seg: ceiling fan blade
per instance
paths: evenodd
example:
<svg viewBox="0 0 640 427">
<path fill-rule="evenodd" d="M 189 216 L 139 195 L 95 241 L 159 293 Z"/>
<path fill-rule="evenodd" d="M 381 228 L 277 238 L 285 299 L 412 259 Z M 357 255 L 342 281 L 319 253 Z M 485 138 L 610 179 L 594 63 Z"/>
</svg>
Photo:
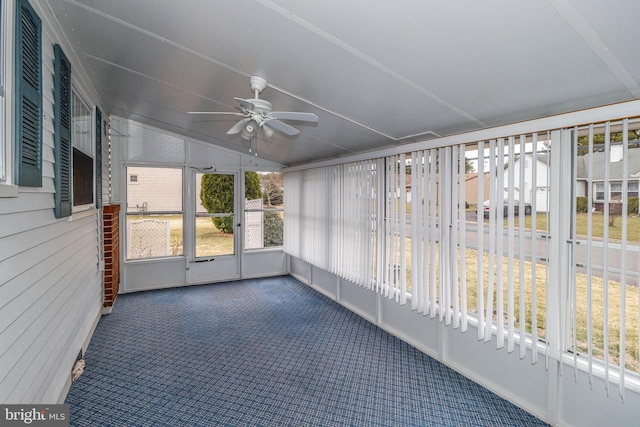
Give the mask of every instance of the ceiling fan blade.
<svg viewBox="0 0 640 427">
<path fill-rule="evenodd" d="M 249 117 L 250 118 L 245 118 L 239 121 L 231 128 L 227 131 L 227 134 L 231 135 L 232 134 L 236 134 L 241 132 L 246 124 L 248 122 L 252 119 Z"/>
<path fill-rule="evenodd" d="M 298 134 L 299 130 L 287 124 L 276 119 L 267 119 L 264 123 L 280 131 L 289 136 L 294 136 Z"/>
<path fill-rule="evenodd" d="M 270 116 L 276 119 L 292 120 L 310 122 L 318 122 L 318 116 L 312 113 L 300 112 L 285 112 L 277 111 L 275 112 L 271 112 Z"/>
<path fill-rule="evenodd" d="M 200 115 L 228 115 L 241 116 L 245 116 L 245 114 L 234 112 L 224 112 L 204 111 L 191 111 L 187 113 L 189 114 Z"/>
</svg>

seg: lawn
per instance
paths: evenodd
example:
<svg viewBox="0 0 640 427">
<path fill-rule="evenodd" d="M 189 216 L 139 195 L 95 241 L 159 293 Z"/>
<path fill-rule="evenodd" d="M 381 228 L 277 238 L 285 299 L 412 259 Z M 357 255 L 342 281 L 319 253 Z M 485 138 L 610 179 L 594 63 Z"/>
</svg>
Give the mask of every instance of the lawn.
<svg viewBox="0 0 640 427">
<path fill-rule="evenodd" d="M 230 233 L 224 233 L 218 230 L 213 223 L 212 219 L 207 217 L 198 217 L 196 220 L 196 257 L 202 257 L 234 254 L 234 235 Z"/>
<path fill-rule="evenodd" d="M 630 242 L 640 242 L 640 216 L 627 216 L 627 240 Z M 592 237 L 597 238 L 603 238 L 605 227 L 604 215 L 601 213 L 592 213 Z M 588 236 L 588 214 L 579 212 L 576 216 L 576 235 L 581 236 Z M 616 240 L 622 240 L 622 218 L 619 216 L 614 219 L 613 225 L 608 226 L 609 239 Z M 536 216 L 536 230 L 543 231 L 547 229 L 547 213 L 538 213 Z M 531 228 L 531 216 L 525 216 L 525 228 Z M 505 218 L 505 226 L 507 226 L 507 221 Z"/>
<path fill-rule="evenodd" d="M 639 321 L 638 314 L 639 298 L 637 286 L 628 285 L 626 289 L 625 338 L 627 344 L 625 350 L 625 366 L 629 369 L 640 373 L 639 336 Z M 592 355 L 597 358 L 604 359 L 604 295 L 602 278 L 592 277 L 591 282 L 592 338 Z M 609 363 L 619 364 L 620 349 L 619 342 L 621 325 L 620 318 L 621 284 L 609 280 L 608 287 Z M 587 327 L 587 289 L 589 285 L 587 274 L 577 273 L 576 278 L 576 348 L 579 354 L 587 355 L 588 350 Z M 538 338 L 544 340 L 546 333 L 546 308 L 547 288 L 546 267 L 541 264 L 536 264 L 536 324 Z M 465 253 L 467 293 L 467 313 L 477 313 L 477 304 L 478 292 L 477 285 L 480 272 L 476 250 L 467 249 Z M 524 265 L 525 330 L 530 335 L 534 321 L 532 315 L 532 263 L 525 260 Z M 518 331 L 520 323 L 519 315 L 520 287 L 519 277 L 520 264 L 518 259 L 514 259 L 513 265 L 514 287 L 514 329 Z M 509 275 L 507 259 L 502 262 L 504 323 L 506 329 L 509 321 L 506 315 L 508 308 L 508 293 L 506 289 Z M 488 253 L 484 253 L 482 263 L 483 287 L 483 301 L 487 303 L 489 259 Z M 495 287 L 497 275 L 494 270 L 494 311 L 493 320 L 498 321 L 495 309 L 497 302 L 497 291 Z M 410 264 L 411 244 L 408 238 L 406 258 Z M 411 265 L 407 265 L 408 290 L 411 290 L 410 276 L 411 272 Z"/>
<path fill-rule="evenodd" d="M 202 257 L 224 255 L 234 253 L 234 239 L 233 234 L 223 233 L 217 229 L 210 218 L 206 217 L 200 217 L 196 219 L 196 257 Z M 183 245 L 183 220 L 181 215 L 155 215 L 153 216 L 142 215 L 138 216 L 127 216 L 127 220 L 132 220 L 153 219 L 163 221 L 169 221 L 169 227 L 170 255 L 182 255 L 184 250 Z"/>
</svg>

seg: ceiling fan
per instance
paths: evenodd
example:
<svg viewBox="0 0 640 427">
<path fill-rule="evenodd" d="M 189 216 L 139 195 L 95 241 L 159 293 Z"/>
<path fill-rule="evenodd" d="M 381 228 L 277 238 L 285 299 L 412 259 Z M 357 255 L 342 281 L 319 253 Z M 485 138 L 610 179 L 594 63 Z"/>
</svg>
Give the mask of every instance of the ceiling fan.
<svg viewBox="0 0 640 427">
<path fill-rule="evenodd" d="M 299 130 L 281 120 L 290 120 L 314 123 L 318 123 L 318 116 L 312 113 L 295 112 L 272 111 L 272 104 L 264 99 L 261 99 L 257 96 L 267 87 L 267 80 L 259 76 L 250 76 L 250 86 L 254 95 L 253 99 L 234 98 L 239 104 L 239 112 L 191 111 L 190 114 L 234 115 L 242 118 L 226 132 L 230 135 L 239 134 L 243 139 L 250 140 L 259 133 L 266 138 L 271 138 L 274 134 L 274 129 L 283 133 L 289 136 L 294 136 L 298 134 Z"/>
</svg>

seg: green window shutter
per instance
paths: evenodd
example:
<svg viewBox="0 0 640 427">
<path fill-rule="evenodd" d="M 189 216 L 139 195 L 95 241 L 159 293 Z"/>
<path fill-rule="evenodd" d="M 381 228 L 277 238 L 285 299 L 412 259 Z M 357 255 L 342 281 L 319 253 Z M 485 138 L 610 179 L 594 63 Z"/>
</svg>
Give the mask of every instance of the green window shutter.
<svg viewBox="0 0 640 427">
<path fill-rule="evenodd" d="M 72 212 L 72 172 L 71 165 L 72 161 L 71 120 L 71 67 L 70 63 L 59 45 L 55 45 L 54 82 L 54 117 L 55 169 L 55 217 L 60 218 L 70 216 Z"/>
<path fill-rule="evenodd" d="M 96 136 L 95 134 L 96 140 L 95 159 L 96 171 L 95 175 L 96 185 L 96 200 L 95 202 L 96 208 L 100 208 L 102 205 L 102 137 L 103 133 L 102 122 L 102 114 L 100 109 L 96 107 L 96 111 L 95 118 L 96 124 L 95 128 Z"/>
<path fill-rule="evenodd" d="M 21 186 L 42 187 L 42 90 L 41 21 L 27 0 L 17 0 L 16 19 L 16 44 L 15 48 L 16 60 L 16 133 L 16 183 Z"/>
</svg>

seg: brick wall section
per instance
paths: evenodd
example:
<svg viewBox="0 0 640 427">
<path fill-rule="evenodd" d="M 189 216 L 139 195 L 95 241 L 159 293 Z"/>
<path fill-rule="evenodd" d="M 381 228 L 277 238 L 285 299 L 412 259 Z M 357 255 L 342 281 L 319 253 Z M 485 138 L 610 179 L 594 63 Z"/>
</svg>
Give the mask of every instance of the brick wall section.
<svg viewBox="0 0 640 427">
<path fill-rule="evenodd" d="M 104 255 L 105 262 L 104 279 L 104 296 L 103 307 L 112 307 L 118 293 L 120 272 L 119 267 L 119 250 L 120 246 L 119 235 L 119 219 L 120 205 L 109 205 L 103 207 Z"/>
</svg>

